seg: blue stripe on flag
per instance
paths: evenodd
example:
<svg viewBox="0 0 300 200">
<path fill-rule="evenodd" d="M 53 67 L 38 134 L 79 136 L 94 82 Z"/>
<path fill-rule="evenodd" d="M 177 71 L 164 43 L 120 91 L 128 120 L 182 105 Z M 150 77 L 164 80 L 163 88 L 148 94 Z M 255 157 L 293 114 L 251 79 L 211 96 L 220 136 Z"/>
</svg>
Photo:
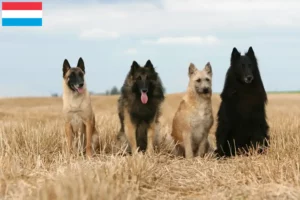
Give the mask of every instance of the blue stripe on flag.
<svg viewBox="0 0 300 200">
<path fill-rule="evenodd" d="M 42 18 L 2 18 L 2 26 L 42 26 Z"/>
</svg>

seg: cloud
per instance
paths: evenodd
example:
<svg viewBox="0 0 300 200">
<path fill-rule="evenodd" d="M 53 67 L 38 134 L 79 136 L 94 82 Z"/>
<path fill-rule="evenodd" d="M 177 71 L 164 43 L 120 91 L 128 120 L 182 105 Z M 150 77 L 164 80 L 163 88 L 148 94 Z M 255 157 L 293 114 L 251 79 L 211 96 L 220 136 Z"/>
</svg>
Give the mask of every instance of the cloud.
<svg viewBox="0 0 300 200">
<path fill-rule="evenodd" d="M 114 39 L 120 37 L 133 37 L 140 38 L 151 37 L 158 38 L 164 35 L 178 35 L 178 33 L 186 35 L 210 35 L 217 32 L 240 31 L 248 31 L 264 29 L 300 29 L 300 1 L 296 0 L 277 0 L 273 1 L 269 0 L 264 1 L 258 0 L 229 0 L 225 2 L 222 0 L 209 1 L 205 0 L 161 0 L 160 7 L 148 1 L 138 1 L 134 3 L 127 3 L 120 1 L 110 4 L 96 2 L 88 4 L 78 3 L 79 4 L 65 3 L 61 3 L 59 7 L 53 5 L 54 3 L 45 6 L 43 12 L 43 27 L 38 31 L 34 29 L 25 29 L 29 31 L 48 34 L 60 34 L 65 33 L 69 35 L 71 34 L 83 39 L 100 39 L 105 38 Z M 17 30 L 0 27 L 0 32 L 5 31 L 13 31 L 17 32 Z"/>
<path fill-rule="evenodd" d="M 84 39 L 115 39 L 120 37 L 120 35 L 116 32 L 105 31 L 100 29 L 91 29 L 89 30 L 84 30 L 80 33 L 79 38 Z"/>
<path fill-rule="evenodd" d="M 217 12 L 247 12 L 247 14 L 252 11 L 262 11 L 267 12 L 272 11 L 286 11 L 295 10 L 300 8 L 300 4 L 298 0 L 263 0 L 265 1 L 257 0 L 230 0 L 226 1 L 220 0 L 214 0 L 213 2 L 202 0 L 188 0 L 184 1 L 180 0 L 164 0 L 164 6 L 168 11 L 175 12 L 196 12 L 204 10 L 210 12 L 214 11 Z M 272 14 L 276 16 L 276 13 Z"/>
<path fill-rule="evenodd" d="M 137 54 L 137 49 L 135 48 L 131 48 L 127 49 L 124 53 L 129 55 L 133 55 Z"/>
<path fill-rule="evenodd" d="M 144 40 L 143 39 L 142 44 L 150 44 L 167 45 L 208 45 L 214 45 L 219 44 L 220 40 L 213 36 L 202 37 L 196 36 L 188 36 L 186 37 L 162 37 L 155 40 Z"/>
</svg>

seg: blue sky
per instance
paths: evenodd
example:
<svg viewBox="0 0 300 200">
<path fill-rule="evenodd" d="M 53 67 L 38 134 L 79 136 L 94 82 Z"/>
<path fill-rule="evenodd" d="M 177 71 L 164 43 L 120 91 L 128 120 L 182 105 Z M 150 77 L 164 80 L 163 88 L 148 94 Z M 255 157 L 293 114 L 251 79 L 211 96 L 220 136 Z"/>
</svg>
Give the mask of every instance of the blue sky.
<svg viewBox="0 0 300 200">
<path fill-rule="evenodd" d="M 185 91 L 188 83 L 187 69 L 191 61 L 199 68 L 203 68 L 206 63 L 210 60 L 213 70 L 213 90 L 218 93 L 222 90 L 226 71 L 229 66 L 230 55 L 233 47 L 237 47 L 243 54 L 251 45 L 255 51 L 266 90 L 270 91 L 281 90 L 300 90 L 300 67 L 299 63 L 300 45 L 300 2 L 296 0 L 250 0 L 230 0 L 226 1 L 218 0 L 211 1 L 203 0 L 157 0 L 153 1 L 121 0 L 110 1 L 106 0 L 90 1 L 68 0 L 60 1 L 59 0 L 43 1 L 43 27 L 0 27 L 0 34 L 1 88 L 0 96 L 47 96 L 55 92 L 62 93 L 62 62 L 66 57 L 72 65 L 76 65 L 80 56 L 85 60 L 87 84 L 90 91 L 97 92 L 104 92 L 114 86 L 121 87 L 133 59 L 142 65 L 150 58 L 159 73 L 168 93 L 180 92 Z"/>
</svg>

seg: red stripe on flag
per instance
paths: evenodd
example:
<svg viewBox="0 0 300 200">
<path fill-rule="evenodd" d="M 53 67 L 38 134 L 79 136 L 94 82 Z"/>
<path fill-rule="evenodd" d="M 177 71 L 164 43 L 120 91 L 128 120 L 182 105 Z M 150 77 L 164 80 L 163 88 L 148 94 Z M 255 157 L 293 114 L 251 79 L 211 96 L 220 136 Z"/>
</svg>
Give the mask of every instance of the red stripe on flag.
<svg viewBox="0 0 300 200">
<path fill-rule="evenodd" d="M 42 10 L 42 2 L 2 2 L 2 10 Z"/>
</svg>

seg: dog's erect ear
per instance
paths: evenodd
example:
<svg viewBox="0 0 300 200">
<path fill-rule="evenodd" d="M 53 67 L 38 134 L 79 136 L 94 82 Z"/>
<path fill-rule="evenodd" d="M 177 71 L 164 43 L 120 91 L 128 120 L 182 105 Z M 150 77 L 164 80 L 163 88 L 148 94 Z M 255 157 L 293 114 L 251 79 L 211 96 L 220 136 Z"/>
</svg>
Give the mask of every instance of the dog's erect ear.
<svg viewBox="0 0 300 200">
<path fill-rule="evenodd" d="M 197 70 L 197 69 L 193 63 L 190 63 L 189 69 L 188 70 L 188 74 L 190 78 Z"/>
<path fill-rule="evenodd" d="M 233 61 L 239 59 L 241 55 L 239 51 L 234 47 L 232 51 L 231 57 L 231 61 Z"/>
<path fill-rule="evenodd" d="M 246 56 L 250 57 L 251 59 L 255 59 L 255 54 L 252 47 L 250 46 L 247 53 L 246 52 Z"/>
<path fill-rule="evenodd" d="M 140 67 L 138 63 L 135 61 L 134 60 L 131 66 L 131 69 L 130 72 L 132 76 L 139 67 Z"/>
<path fill-rule="evenodd" d="M 67 59 L 65 59 L 63 63 L 63 78 L 65 75 L 71 67 L 70 66 L 70 65 Z"/>
<path fill-rule="evenodd" d="M 78 61 L 77 67 L 80 68 L 85 74 L 85 67 L 83 59 L 80 57 Z"/>
<path fill-rule="evenodd" d="M 155 70 L 154 69 L 153 65 L 150 60 L 148 60 L 145 65 L 145 68 L 147 68 L 151 70 Z"/>
<path fill-rule="evenodd" d="M 210 62 L 209 62 L 205 65 L 204 69 L 207 73 L 208 74 L 211 76 L 212 76 L 212 68 Z"/>
</svg>

